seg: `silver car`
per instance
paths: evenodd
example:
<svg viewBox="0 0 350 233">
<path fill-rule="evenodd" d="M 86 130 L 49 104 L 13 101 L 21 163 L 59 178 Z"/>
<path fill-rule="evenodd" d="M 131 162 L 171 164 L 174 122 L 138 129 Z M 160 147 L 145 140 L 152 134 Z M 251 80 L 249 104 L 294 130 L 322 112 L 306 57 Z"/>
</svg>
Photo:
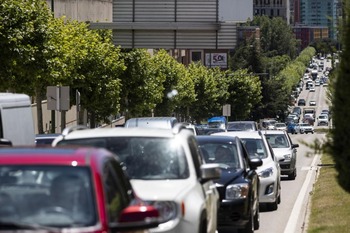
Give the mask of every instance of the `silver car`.
<svg viewBox="0 0 350 233">
<path fill-rule="evenodd" d="M 274 153 L 278 159 L 280 166 L 282 175 L 287 175 L 289 180 L 293 180 L 295 179 L 297 174 L 296 167 L 297 149 L 295 148 L 299 147 L 299 144 L 294 144 L 289 136 L 287 132 L 278 130 L 271 130 L 267 131 L 263 131 L 264 134 L 273 149 Z"/>
</svg>

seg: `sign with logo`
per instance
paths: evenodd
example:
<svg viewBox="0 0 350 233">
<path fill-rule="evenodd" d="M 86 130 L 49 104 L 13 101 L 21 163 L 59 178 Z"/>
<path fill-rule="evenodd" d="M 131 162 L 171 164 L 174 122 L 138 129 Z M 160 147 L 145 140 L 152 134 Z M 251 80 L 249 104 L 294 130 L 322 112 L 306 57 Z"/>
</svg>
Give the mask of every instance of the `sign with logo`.
<svg viewBox="0 0 350 233">
<path fill-rule="evenodd" d="M 227 53 L 206 53 L 205 65 L 208 67 L 214 67 L 227 68 L 227 57 L 228 57 Z"/>
</svg>

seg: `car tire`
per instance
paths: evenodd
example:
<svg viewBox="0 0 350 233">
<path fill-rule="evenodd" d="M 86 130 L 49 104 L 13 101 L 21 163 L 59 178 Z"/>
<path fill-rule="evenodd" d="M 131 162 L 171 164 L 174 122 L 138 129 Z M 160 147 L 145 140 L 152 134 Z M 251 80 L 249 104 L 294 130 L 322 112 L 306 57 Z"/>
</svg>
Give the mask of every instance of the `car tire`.
<svg viewBox="0 0 350 233">
<path fill-rule="evenodd" d="M 257 208 L 256 212 L 254 216 L 254 230 L 258 230 L 260 227 L 260 213 L 259 204 L 257 204 Z"/>
<path fill-rule="evenodd" d="M 197 232 L 202 233 L 207 233 L 207 221 L 206 216 L 207 216 L 206 212 L 203 212 L 201 215 L 199 229 L 199 231 Z"/>
<path fill-rule="evenodd" d="M 277 197 L 275 201 L 272 203 L 267 203 L 267 206 L 268 210 L 273 211 L 277 210 L 278 208 L 278 201 L 279 197 Z"/>
<path fill-rule="evenodd" d="M 288 175 L 288 179 L 291 180 L 295 180 L 296 176 L 296 172 L 297 174 L 296 169 L 297 168 L 295 168 L 292 173 Z"/>
<path fill-rule="evenodd" d="M 253 211 L 251 208 L 249 220 L 243 229 L 239 229 L 238 232 L 241 233 L 254 233 L 255 226 L 254 225 L 254 221 L 255 223 L 254 218 Z"/>
</svg>

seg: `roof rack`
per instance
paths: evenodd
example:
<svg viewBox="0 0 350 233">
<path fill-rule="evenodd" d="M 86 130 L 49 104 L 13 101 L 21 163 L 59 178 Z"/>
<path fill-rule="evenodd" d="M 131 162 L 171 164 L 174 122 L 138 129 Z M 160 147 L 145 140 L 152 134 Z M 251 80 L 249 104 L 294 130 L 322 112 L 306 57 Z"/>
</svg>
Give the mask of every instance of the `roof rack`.
<svg viewBox="0 0 350 233">
<path fill-rule="evenodd" d="M 177 134 L 183 129 L 187 129 L 186 126 L 186 124 L 182 123 L 176 123 L 172 129 L 173 134 Z"/>
<path fill-rule="evenodd" d="M 74 125 L 76 126 L 66 127 L 62 132 L 62 136 L 66 136 L 70 133 L 74 131 L 79 130 L 88 129 L 88 127 L 83 125 Z"/>
</svg>

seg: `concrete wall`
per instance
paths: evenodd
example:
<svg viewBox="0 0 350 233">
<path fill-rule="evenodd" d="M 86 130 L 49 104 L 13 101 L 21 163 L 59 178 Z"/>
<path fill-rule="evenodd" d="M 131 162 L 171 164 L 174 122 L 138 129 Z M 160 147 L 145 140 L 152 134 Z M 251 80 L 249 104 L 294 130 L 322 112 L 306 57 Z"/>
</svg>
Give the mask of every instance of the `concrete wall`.
<svg viewBox="0 0 350 233">
<path fill-rule="evenodd" d="M 60 17 L 64 15 L 68 18 L 80 21 L 105 22 L 112 22 L 112 4 L 113 0 L 45 0 L 51 9 L 53 5 L 55 17 Z"/>
</svg>

